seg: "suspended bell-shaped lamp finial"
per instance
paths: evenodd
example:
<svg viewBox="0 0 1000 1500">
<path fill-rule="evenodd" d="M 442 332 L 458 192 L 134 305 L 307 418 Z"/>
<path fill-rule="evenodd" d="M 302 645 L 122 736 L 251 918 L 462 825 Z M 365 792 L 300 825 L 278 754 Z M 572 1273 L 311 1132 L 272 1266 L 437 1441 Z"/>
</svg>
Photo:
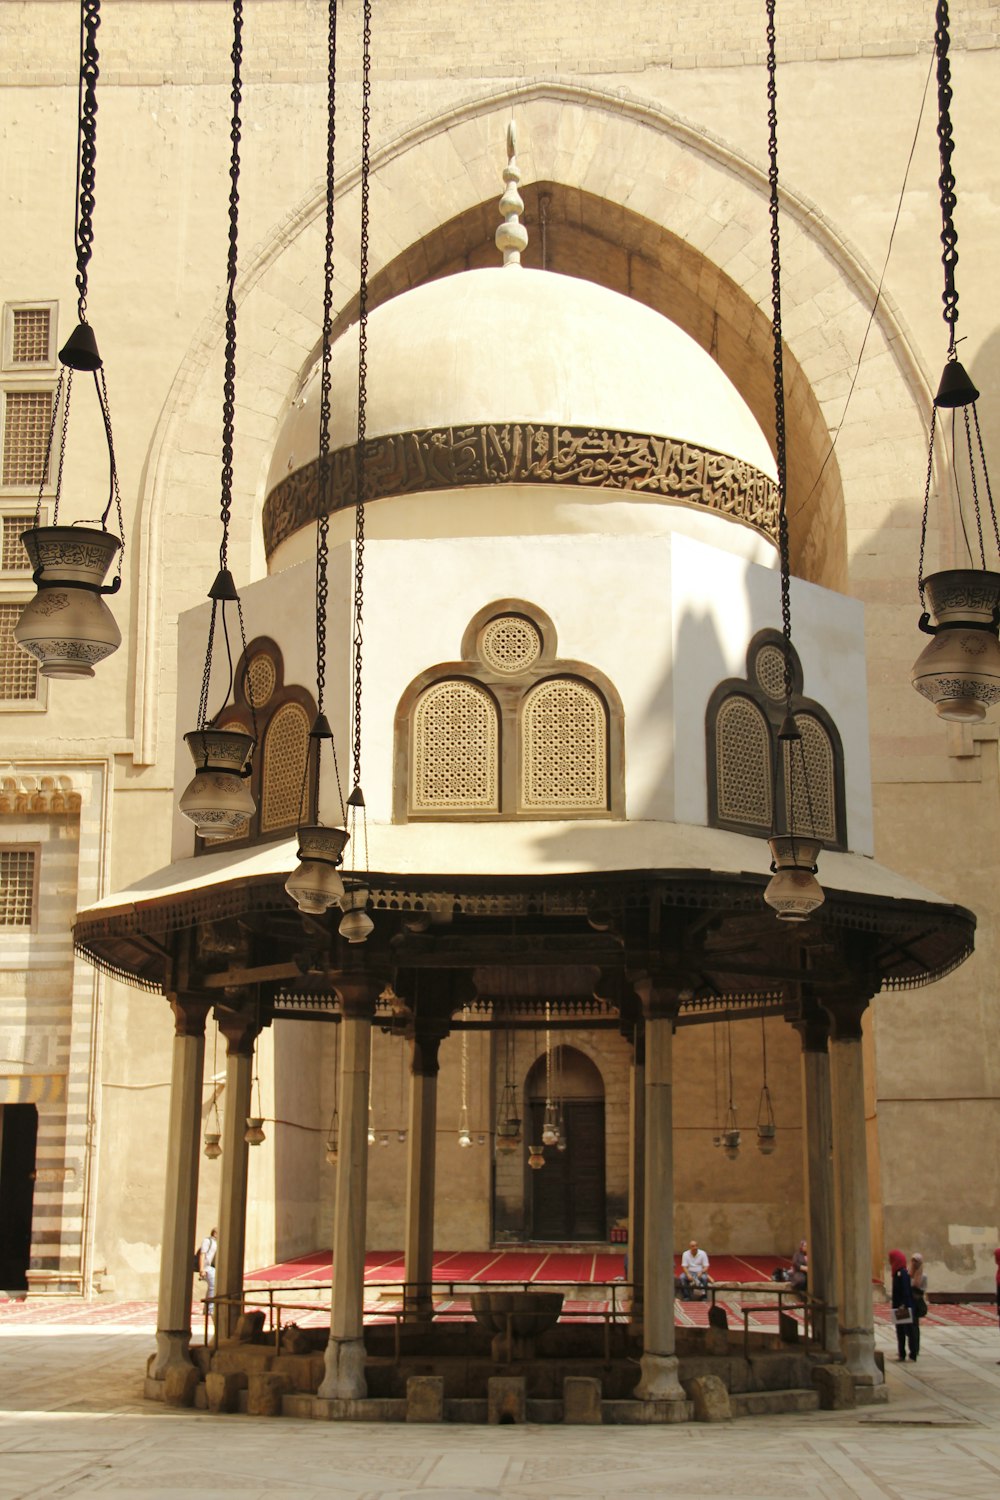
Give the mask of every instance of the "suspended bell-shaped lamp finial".
<svg viewBox="0 0 1000 1500">
<path fill-rule="evenodd" d="M 978 400 L 980 393 L 973 383 L 961 362 L 956 358 L 949 358 L 945 365 L 934 401 L 935 408 L 944 409 L 964 408 Z"/>
</svg>

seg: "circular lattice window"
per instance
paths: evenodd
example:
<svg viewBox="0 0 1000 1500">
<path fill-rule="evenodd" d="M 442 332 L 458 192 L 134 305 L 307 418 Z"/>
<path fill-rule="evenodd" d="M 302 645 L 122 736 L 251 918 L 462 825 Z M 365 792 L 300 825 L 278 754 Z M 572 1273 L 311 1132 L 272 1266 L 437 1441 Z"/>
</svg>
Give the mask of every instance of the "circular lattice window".
<svg viewBox="0 0 1000 1500">
<path fill-rule="evenodd" d="M 263 707 L 270 699 L 276 687 L 276 671 L 274 663 L 270 656 L 264 653 L 259 653 L 251 659 L 247 673 L 248 696 L 256 708 Z"/>
<path fill-rule="evenodd" d="M 755 664 L 755 676 L 760 687 L 772 700 L 779 701 L 785 697 L 784 668 L 784 654 L 776 644 L 766 644 L 757 654 Z"/>
<path fill-rule="evenodd" d="M 532 622 L 520 616 L 502 616 L 490 621 L 481 632 L 479 640 L 479 653 L 484 663 L 495 671 L 503 673 L 516 673 L 524 671 L 535 663 L 541 654 L 542 644 L 540 634 Z"/>
</svg>

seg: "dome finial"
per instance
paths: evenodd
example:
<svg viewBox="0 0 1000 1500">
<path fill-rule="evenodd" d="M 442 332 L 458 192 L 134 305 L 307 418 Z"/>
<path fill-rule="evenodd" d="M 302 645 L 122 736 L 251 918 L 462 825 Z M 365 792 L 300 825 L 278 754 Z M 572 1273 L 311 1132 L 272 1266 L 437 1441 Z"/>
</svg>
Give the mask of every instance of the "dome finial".
<svg viewBox="0 0 1000 1500">
<path fill-rule="evenodd" d="M 518 189 L 521 177 L 516 160 L 516 127 L 512 118 L 507 129 L 507 144 L 508 162 L 502 173 L 506 186 L 498 205 L 505 219 L 496 230 L 495 241 L 497 248 L 502 251 L 504 265 L 520 265 L 522 251 L 526 248 L 528 241 L 527 229 L 520 223 L 519 217 L 525 206 Z"/>
</svg>

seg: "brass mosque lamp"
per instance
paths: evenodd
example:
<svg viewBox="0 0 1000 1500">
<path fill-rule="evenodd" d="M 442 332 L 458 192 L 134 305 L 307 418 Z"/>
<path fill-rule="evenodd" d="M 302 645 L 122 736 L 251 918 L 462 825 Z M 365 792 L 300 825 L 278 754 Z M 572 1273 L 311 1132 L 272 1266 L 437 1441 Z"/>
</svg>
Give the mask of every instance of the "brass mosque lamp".
<svg viewBox="0 0 1000 1500">
<path fill-rule="evenodd" d="M 315 604 L 317 716 L 311 729 L 299 805 L 301 811 L 309 806 L 309 775 L 313 771 L 317 822 L 303 822 L 298 829 L 297 866 L 285 883 L 285 890 L 303 913 L 319 915 L 337 905 L 344 905 L 345 892 L 340 870 L 349 836 L 335 743 L 325 711 L 326 641 L 328 588 L 331 367 L 334 237 L 336 55 L 336 4 L 329 4 L 326 188 L 318 479 L 320 492 L 317 520 Z M 325 742 L 330 745 L 342 826 L 328 827 L 319 822 L 322 748 Z"/>
<path fill-rule="evenodd" d="M 790 557 L 787 506 L 787 459 L 781 311 L 781 285 L 775 31 L 775 0 L 767 0 L 767 78 L 769 142 L 769 201 L 771 225 L 772 318 L 776 462 L 779 498 L 779 554 L 785 711 L 777 742 L 778 759 L 785 774 L 786 797 L 779 799 L 776 787 L 773 801 L 775 824 L 770 840 L 772 877 L 764 893 L 764 900 L 782 921 L 804 922 L 826 899 L 816 877 L 820 841 L 801 834 L 797 826 L 796 776 L 802 775 L 807 800 L 810 804 L 807 774 L 801 737 L 792 708 L 793 681 L 790 588 Z M 732 1128 L 724 1125 L 723 1134 L 727 1156 Z M 779 826 L 779 800 L 784 806 L 784 828 Z"/>
<path fill-rule="evenodd" d="M 987 551 L 1000 553 L 1000 537 L 976 405 L 980 394 L 957 357 L 958 294 L 955 281 L 958 236 L 953 217 L 957 200 L 952 161 L 954 142 L 950 111 L 951 93 L 949 15 L 946 0 L 939 0 L 936 11 L 935 47 L 937 60 L 942 262 L 944 271 L 943 317 L 949 332 L 946 362 L 932 406 L 917 582 L 922 610 L 918 628 L 932 637 L 912 667 L 913 687 L 933 704 L 939 717 L 962 723 L 977 723 L 1000 698 L 1000 572 L 987 568 Z M 924 566 L 938 412 L 951 413 L 950 448 L 947 469 L 954 521 L 963 535 L 970 566 L 943 570 L 924 576 Z M 959 486 L 967 483 L 972 500 L 976 535 L 971 541 Z M 988 514 L 988 528 L 983 521 L 984 504 Z"/>
<path fill-rule="evenodd" d="M 38 661 L 42 676 L 57 678 L 93 677 L 95 666 L 120 646 L 121 632 L 103 597 L 119 591 L 124 550 L 124 524 L 105 373 L 93 328 L 87 320 L 88 275 L 93 246 L 96 168 L 97 86 L 99 75 L 97 32 L 100 22 L 100 0 L 81 0 L 75 224 L 74 228 L 78 324 L 59 354 L 60 370 L 53 403 L 33 525 L 20 536 L 31 565 L 36 594 L 23 608 L 12 634 L 18 646 Z M 109 461 L 108 500 L 99 518 L 69 525 L 60 523 L 60 509 L 74 373 L 92 374 Z M 51 472 L 58 429 L 55 493 L 50 524 L 42 524 L 44 490 Z M 117 557 L 117 572 L 109 584 L 103 580 Z M 107 528 L 111 510 L 115 511 L 117 534 Z"/>
<path fill-rule="evenodd" d="M 230 176 L 220 518 L 222 532 L 219 553 L 219 570 L 209 592 L 211 610 L 196 729 L 183 735 L 195 765 L 195 774 L 178 801 L 180 809 L 194 824 L 199 837 L 210 842 L 239 835 L 256 809 L 249 780 L 252 773 L 251 757 L 256 744 L 256 721 L 251 680 L 247 672 L 244 685 L 255 733 L 217 727 L 231 701 L 234 686 L 233 647 L 230 637 L 230 611 L 236 611 L 243 657 L 246 661 L 246 637 L 240 597 L 228 565 L 229 528 L 232 500 L 236 351 L 236 310 L 235 289 L 238 261 L 238 223 L 241 123 L 242 0 L 233 0 L 231 159 Z M 208 711 L 215 639 L 221 627 L 230 671 L 223 704 L 211 718 Z"/>
</svg>

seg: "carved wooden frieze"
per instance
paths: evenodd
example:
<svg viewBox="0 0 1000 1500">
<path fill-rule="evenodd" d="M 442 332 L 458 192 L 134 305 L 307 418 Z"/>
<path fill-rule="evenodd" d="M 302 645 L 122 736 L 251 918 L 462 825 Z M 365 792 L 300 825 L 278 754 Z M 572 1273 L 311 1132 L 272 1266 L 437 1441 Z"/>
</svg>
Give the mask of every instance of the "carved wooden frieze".
<svg viewBox="0 0 1000 1500">
<path fill-rule="evenodd" d="M 749 525 L 774 542 L 778 531 L 778 489 L 766 475 L 742 460 L 680 440 L 640 433 L 509 422 L 438 428 L 388 435 L 367 441 L 366 499 L 373 500 L 420 492 L 512 483 L 562 485 L 621 491 L 710 509 Z M 268 556 L 291 534 L 314 523 L 321 509 L 318 458 L 282 480 L 268 496 L 264 509 L 265 544 Z M 353 444 L 330 455 L 325 509 L 329 514 L 356 504 L 356 462 Z"/>
</svg>

